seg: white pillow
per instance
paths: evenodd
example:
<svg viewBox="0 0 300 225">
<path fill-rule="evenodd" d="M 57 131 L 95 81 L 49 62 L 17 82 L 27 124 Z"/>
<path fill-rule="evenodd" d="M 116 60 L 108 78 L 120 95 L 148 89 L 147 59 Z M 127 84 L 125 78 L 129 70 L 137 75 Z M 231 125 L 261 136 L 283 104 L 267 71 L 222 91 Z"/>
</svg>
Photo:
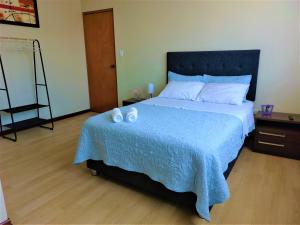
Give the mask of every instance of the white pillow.
<svg viewBox="0 0 300 225">
<path fill-rule="evenodd" d="M 249 86 L 248 84 L 226 83 L 207 83 L 199 94 L 197 98 L 197 100 L 207 102 L 224 104 L 241 105 L 242 105 L 245 96 L 248 90 Z"/>
<path fill-rule="evenodd" d="M 170 81 L 164 89 L 160 94 L 159 97 L 170 98 L 174 99 L 191 100 L 196 100 L 197 96 L 198 96 L 200 91 L 201 91 L 205 84 L 202 82 L 192 82 L 174 81 Z"/>
</svg>

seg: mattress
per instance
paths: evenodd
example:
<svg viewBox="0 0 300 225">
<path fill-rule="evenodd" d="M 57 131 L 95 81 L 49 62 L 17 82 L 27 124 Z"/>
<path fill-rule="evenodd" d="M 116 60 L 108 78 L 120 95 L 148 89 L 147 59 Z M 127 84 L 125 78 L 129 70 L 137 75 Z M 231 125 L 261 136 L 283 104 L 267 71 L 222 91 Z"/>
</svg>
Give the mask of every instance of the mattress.
<svg viewBox="0 0 300 225">
<path fill-rule="evenodd" d="M 153 180 L 161 183 L 170 190 L 178 192 L 194 192 L 197 196 L 196 209 L 200 216 L 210 221 L 209 206 L 226 201 L 230 195 L 228 186 L 223 174 L 230 162 L 236 158 L 239 151 L 243 144 L 245 136 L 252 130 L 255 124 L 251 124 L 253 113 L 250 101 L 239 107 L 229 107 L 221 105 L 211 105 L 198 102 L 176 101 L 168 99 L 155 98 L 130 106 L 121 108 L 123 115 L 133 106 L 137 108 L 139 115 L 138 120 L 134 123 L 123 122 L 114 124 L 111 119 L 111 111 L 106 112 L 88 119 L 83 126 L 75 159 L 76 164 L 81 163 L 89 159 L 96 160 L 102 160 L 106 165 L 119 167 L 128 171 L 133 171 L 146 174 Z"/>
</svg>

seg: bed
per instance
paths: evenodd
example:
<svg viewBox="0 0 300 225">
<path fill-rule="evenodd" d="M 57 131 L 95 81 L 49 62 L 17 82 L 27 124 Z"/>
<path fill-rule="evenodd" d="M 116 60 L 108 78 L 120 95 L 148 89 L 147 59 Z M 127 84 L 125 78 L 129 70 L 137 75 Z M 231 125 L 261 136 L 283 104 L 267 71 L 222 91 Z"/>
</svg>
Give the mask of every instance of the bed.
<svg viewBox="0 0 300 225">
<path fill-rule="evenodd" d="M 234 75 L 251 74 L 252 78 L 247 97 L 247 102 L 240 107 L 222 106 L 215 104 L 157 98 L 150 99 L 134 105 L 139 110 L 139 118 L 137 122 L 132 124 L 124 123 L 115 124 L 111 122 L 110 111 L 88 119 L 83 127 L 76 156 L 75 163 L 81 163 L 87 161 L 87 167 L 102 175 L 109 177 L 176 202 L 194 207 L 200 216 L 210 221 L 209 208 L 215 204 L 225 202 L 229 197 L 229 191 L 226 180 L 242 148 L 246 136 L 254 128 L 253 111 L 253 101 L 255 100 L 257 76 L 260 50 L 239 50 L 235 51 L 178 52 L 167 52 L 167 70 L 188 76 L 210 74 L 215 76 L 222 75 Z M 128 110 L 129 106 L 121 109 L 124 113 Z"/>
</svg>

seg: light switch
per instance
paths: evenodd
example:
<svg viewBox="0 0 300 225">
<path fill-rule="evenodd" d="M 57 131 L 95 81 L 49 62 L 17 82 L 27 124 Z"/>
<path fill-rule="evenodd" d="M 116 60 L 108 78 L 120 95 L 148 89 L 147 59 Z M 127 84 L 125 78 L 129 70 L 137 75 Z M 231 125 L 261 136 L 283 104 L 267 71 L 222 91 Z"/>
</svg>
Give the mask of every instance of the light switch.
<svg viewBox="0 0 300 225">
<path fill-rule="evenodd" d="M 122 49 L 120 49 L 119 52 L 120 57 L 123 57 L 124 55 L 124 50 Z"/>
</svg>

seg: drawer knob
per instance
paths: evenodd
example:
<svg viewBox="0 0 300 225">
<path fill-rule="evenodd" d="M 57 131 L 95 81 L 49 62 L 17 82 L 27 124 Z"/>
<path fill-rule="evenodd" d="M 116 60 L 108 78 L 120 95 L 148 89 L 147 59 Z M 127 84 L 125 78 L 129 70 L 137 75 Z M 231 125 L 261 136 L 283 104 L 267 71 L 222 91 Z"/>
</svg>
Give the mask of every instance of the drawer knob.
<svg viewBox="0 0 300 225">
<path fill-rule="evenodd" d="M 259 141 L 257 142 L 260 144 L 266 145 L 279 147 L 283 148 L 286 146 L 283 144 L 277 144 L 269 142 Z"/>
<path fill-rule="evenodd" d="M 287 135 L 281 134 L 277 134 L 266 132 L 259 131 L 259 134 L 270 136 L 279 137 L 285 138 L 286 136 Z"/>
</svg>

